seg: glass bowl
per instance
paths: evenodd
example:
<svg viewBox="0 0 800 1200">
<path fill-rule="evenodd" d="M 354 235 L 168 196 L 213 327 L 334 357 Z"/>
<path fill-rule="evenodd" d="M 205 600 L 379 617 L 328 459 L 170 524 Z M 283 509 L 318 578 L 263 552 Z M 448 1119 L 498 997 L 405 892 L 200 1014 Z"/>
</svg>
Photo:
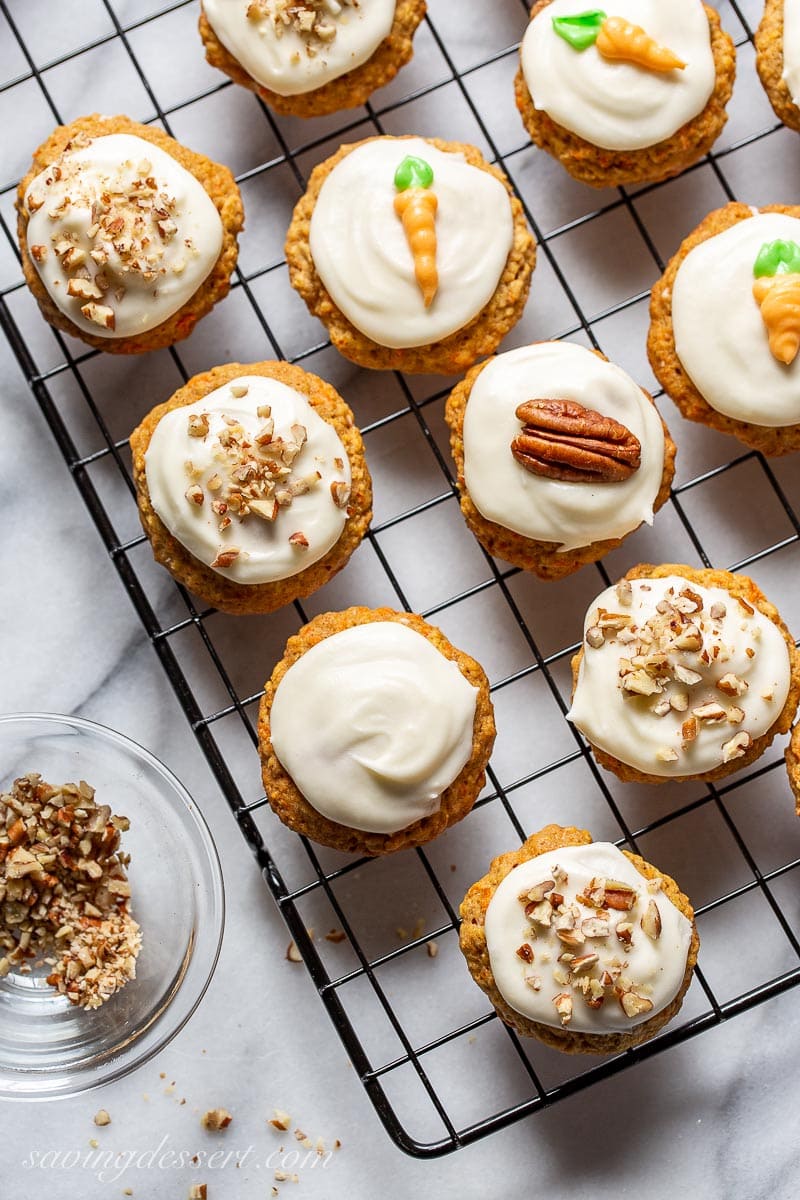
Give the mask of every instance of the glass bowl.
<svg viewBox="0 0 800 1200">
<path fill-rule="evenodd" d="M 210 982 L 219 954 L 224 921 L 224 891 L 218 855 L 206 823 L 186 789 L 153 755 L 117 732 L 79 718 L 44 714 L 0 715 L 0 790 L 7 791 L 15 778 L 33 771 L 53 785 L 85 779 L 97 791 L 97 802 L 130 819 L 130 828 L 122 837 L 122 849 L 130 855 L 131 912 L 142 929 L 142 945 L 134 978 L 96 1010 L 81 1010 L 45 982 L 51 968 L 43 965 L 24 975 L 16 968 L 0 982 L 0 1098 L 43 1099 L 73 1095 L 120 1077 L 147 1061 L 170 1041 L 191 1016 Z"/>
</svg>

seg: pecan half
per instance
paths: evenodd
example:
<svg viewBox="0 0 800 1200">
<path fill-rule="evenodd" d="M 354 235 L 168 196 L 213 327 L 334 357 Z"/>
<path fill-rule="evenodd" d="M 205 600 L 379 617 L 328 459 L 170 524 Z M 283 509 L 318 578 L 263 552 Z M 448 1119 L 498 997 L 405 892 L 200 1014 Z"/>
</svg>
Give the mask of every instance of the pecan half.
<svg viewBox="0 0 800 1200">
<path fill-rule="evenodd" d="M 511 451 L 514 457 L 525 469 L 542 476 L 568 482 L 617 482 L 629 478 L 640 466 L 642 446 L 634 434 L 621 423 L 571 400 L 545 398 L 526 401 L 517 407 L 515 415 L 523 424 L 522 432 L 511 442 Z"/>
</svg>

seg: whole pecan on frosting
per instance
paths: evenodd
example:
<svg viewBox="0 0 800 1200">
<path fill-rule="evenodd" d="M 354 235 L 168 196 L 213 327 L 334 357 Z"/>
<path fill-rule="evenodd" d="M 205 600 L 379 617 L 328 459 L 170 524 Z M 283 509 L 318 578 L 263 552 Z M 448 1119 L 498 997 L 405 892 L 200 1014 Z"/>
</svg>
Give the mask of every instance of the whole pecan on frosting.
<svg viewBox="0 0 800 1200">
<path fill-rule="evenodd" d="M 641 465 L 641 445 L 635 435 L 623 424 L 571 400 L 542 398 L 525 401 L 516 408 L 515 415 L 523 424 L 522 432 L 511 442 L 511 451 L 515 459 L 526 469 L 535 474 L 567 482 L 618 482 L 629 478 Z"/>
</svg>

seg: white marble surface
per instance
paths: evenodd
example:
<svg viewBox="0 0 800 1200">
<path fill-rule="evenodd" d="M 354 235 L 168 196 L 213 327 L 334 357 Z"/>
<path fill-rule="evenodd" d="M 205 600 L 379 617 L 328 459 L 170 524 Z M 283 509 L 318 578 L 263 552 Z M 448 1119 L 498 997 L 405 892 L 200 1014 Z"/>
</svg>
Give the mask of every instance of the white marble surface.
<svg viewBox="0 0 800 1200">
<path fill-rule="evenodd" d="M 116 728 L 145 744 L 180 776 L 201 804 L 220 849 L 227 886 L 228 918 L 222 956 L 210 990 L 190 1024 L 159 1057 L 123 1081 L 70 1101 L 1 1107 L 0 1195 L 22 1200 L 105 1200 L 129 1188 L 138 1200 L 186 1197 L 192 1181 L 207 1181 L 210 1200 L 259 1200 L 270 1195 L 278 1147 L 296 1147 L 264 1124 L 276 1105 L 311 1137 L 343 1143 L 327 1167 L 301 1170 L 299 1183 L 278 1183 L 281 1195 L 324 1198 L 546 1196 L 592 1200 L 683 1195 L 711 1200 L 789 1200 L 800 1194 L 796 1125 L 800 1085 L 800 1006 L 793 992 L 442 1160 L 418 1161 L 403 1155 L 387 1138 L 303 967 L 285 961 L 287 934 L 7 346 L 0 347 L 0 486 L 5 522 L 0 544 L 0 711 L 72 711 Z M 578 188 L 546 157 L 523 147 L 510 89 L 513 61 L 502 59 L 468 77 L 468 85 L 545 232 L 615 197 Z M 619 210 L 557 240 L 560 261 L 590 316 L 650 285 L 655 271 L 630 220 Z M 451 503 L 431 510 L 404 541 L 402 525 L 381 538 L 415 606 L 443 600 L 442 578 L 459 590 L 485 578 L 485 567 Z M 727 566 L 788 532 L 754 468 L 746 466 L 719 486 L 686 494 L 685 506 L 716 562 Z M 368 439 L 378 518 L 384 519 L 442 491 L 441 474 L 411 418 L 403 418 Z M 277 152 L 252 119 L 254 99 L 231 88 L 174 115 L 174 128 L 185 140 L 243 170 Z M 166 355 L 133 363 L 96 358 L 84 368 L 88 382 L 117 438 L 178 383 Z M 800 840 L 783 776 L 776 770 L 730 803 L 762 866 L 776 866 L 800 854 Z M 700 824 L 663 836 L 653 850 L 676 860 L 688 891 L 699 901 L 748 877 L 718 826 Z M 527 662 L 527 650 L 489 592 L 442 615 L 444 630 L 484 661 L 495 681 Z M 106 103 L 109 94 L 141 120 L 153 115 L 126 58 L 97 55 L 90 75 L 57 67 L 48 78 L 66 118 Z M 528 706 L 539 699 L 527 684 L 496 694 L 501 731 L 494 758 L 502 779 L 514 779 L 529 768 L 528 737 L 536 754 L 573 745 L 562 720 L 531 730 Z M 671 254 L 681 234 L 725 197 L 705 166 L 637 204 L 662 255 Z M 799 162 L 795 136 L 779 131 L 725 159 L 725 172 L 750 203 L 784 199 Z M 420 987 L 407 1017 L 447 1023 L 485 1011 L 460 962 L 444 948 L 437 960 L 402 967 Z M 489 805 L 431 852 L 453 899 L 515 835 Z M 591 825 L 597 837 L 619 835 L 580 766 L 565 772 L 557 797 L 545 784 L 523 790 L 516 805 L 531 830 L 553 819 Z M 268 621 L 213 618 L 212 630 L 244 693 L 257 689 L 292 625 L 279 615 Z M 180 352 L 189 370 L 268 353 L 238 293 L 209 318 Z M 511 581 L 515 598 L 548 652 L 563 644 L 565 622 L 576 628 L 598 576 L 585 571 L 553 592 L 527 579 Z M 218 81 L 197 52 L 191 6 L 163 19 L 179 37 L 180 71 L 163 73 L 156 42 L 137 32 L 131 40 L 158 84 L 161 103 L 175 104 Z M 280 257 L 280 237 L 294 193 L 278 172 L 269 191 L 251 184 L 244 190 L 249 222 L 241 261 L 250 272 Z M 448 0 L 431 0 L 430 10 L 461 70 L 519 37 L 524 26 L 517 0 L 498 0 L 490 35 L 476 40 Z M 574 313 L 543 256 L 526 316 L 509 344 L 560 333 L 574 325 Z M 258 278 L 254 290 L 290 354 L 319 337 L 278 273 Z M 503 1053 L 478 1082 L 467 1049 L 438 1082 L 471 1111 L 486 1114 L 514 1065 Z M 650 376 L 642 351 L 646 308 L 640 301 L 623 316 L 597 319 L 602 348 L 646 385 Z M 23 168 L 31 143 L 50 129 L 48 114 L 12 90 L 0 102 L 10 174 Z M 746 907 L 707 927 L 702 960 L 721 992 L 737 983 L 739 936 L 753 915 Z M 309 610 L 395 600 L 370 552 L 362 554 Z M 32 1152 L 89 1150 L 92 1137 L 104 1148 L 144 1157 L 122 1175 L 26 1168 Z M 745 46 L 724 146 L 774 125 Z M 693 550 L 673 511 L 665 510 L 655 527 L 611 558 L 612 574 L 645 557 L 693 559 Z M 330 352 L 310 363 L 344 387 L 362 422 L 401 407 L 391 379 L 374 391 Z M 670 411 L 683 480 L 736 456 L 736 444 L 680 422 Z M 82 3 L 80 37 L 73 33 L 69 4 L 39 36 L 42 63 L 111 28 L 103 4 Z M 758 577 L 798 629 L 797 547 L 760 565 Z M 436 104 L 448 101 L 448 135 L 482 142 L 452 85 L 414 108 L 422 132 L 438 132 Z M 386 102 L 443 77 L 442 55 L 423 28 L 414 65 L 386 94 Z M 16 292 L 11 305 L 43 368 L 59 362 L 53 340 L 24 294 Z M 633 825 L 676 805 L 676 794 L 616 786 L 614 796 Z M 234 1151 L 228 1165 L 198 1173 L 146 1165 L 157 1151 Z M 197 648 L 175 641 L 207 712 L 220 702 L 218 687 Z M 87 449 L 95 448 L 78 396 L 57 376 L 53 392 Z M 756 932 L 755 950 L 765 977 L 794 965 L 786 946 Z M 363 939 L 379 950 L 393 935 L 396 905 L 370 912 Z M 146 572 L 148 592 L 162 618 L 175 613 L 170 582 L 156 569 Z M 134 507 L 96 473 L 123 531 L 136 534 Z M 201 1131 L 199 1114 L 217 1104 L 231 1109 L 235 1123 L 222 1135 Z M 251 752 L 235 756 L 237 778 L 253 799 L 258 771 Z M 115 9 L 126 22 L 163 7 L 154 0 L 116 0 Z M 268 814 L 259 823 L 294 869 L 291 848 Z M 792 500 L 799 499 L 796 461 L 775 467 Z M 31 39 L 34 6 L 15 0 L 10 7 Z M 779 894 L 796 926 L 799 904 L 789 875 Z M 419 569 L 420 537 L 438 555 L 439 572 Z M 0 255 L 2 284 L 15 278 L 16 265 L 4 245 Z M 416 881 L 410 858 L 391 867 L 410 889 Z M 427 411 L 440 446 L 446 443 L 438 404 Z M 394 997 L 404 1004 L 409 992 L 403 974 L 390 977 Z M 307 136 L 299 122 L 281 123 L 292 146 Z M 411 897 L 412 915 L 436 922 L 422 899 Z M 404 132 L 402 109 L 386 117 L 387 132 Z M 492 1064 L 491 1046 L 477 1039 L 478 1064 Z M 97 1130 L 91 1117 L 102 1105 L 113 1123 Z M 721 5 L 726 26 L 742 36 L 729 5 Z M 551 1079 L 561 1066 L 552 1055 L 540 1061 Z M 9 50 L 6 75 L 25 69 Z M 3 117 L 28 105 L 26 124 Z M 741 8 L 752 22 L 760 6 L 750 0 Z M 421 379 L 414 393 L 431 394 L 435 384 Z M 356 1016 L 371 1038 L 371 1013 Z M 702 1008 L 696 987 L 685 1007 Z"/>
</svg>

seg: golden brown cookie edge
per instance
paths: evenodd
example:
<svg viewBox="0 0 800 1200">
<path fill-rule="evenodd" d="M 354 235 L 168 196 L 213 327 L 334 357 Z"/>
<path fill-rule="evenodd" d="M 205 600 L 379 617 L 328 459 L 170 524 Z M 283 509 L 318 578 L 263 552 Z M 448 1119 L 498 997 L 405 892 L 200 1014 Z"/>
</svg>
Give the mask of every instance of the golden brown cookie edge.
<svg viewBox="0 0 800 1200">
<path fill-rule="evenodd" d="M 757 72 L 775 114 L 781 122 L 791 129 L 800 132 L 800 109 L 793 101 L 788 87 L 783 77 L 783 37 L 784 33 L 783 0 L 766 0 L 762 18 L 754 36 Z"/>
</svg>

